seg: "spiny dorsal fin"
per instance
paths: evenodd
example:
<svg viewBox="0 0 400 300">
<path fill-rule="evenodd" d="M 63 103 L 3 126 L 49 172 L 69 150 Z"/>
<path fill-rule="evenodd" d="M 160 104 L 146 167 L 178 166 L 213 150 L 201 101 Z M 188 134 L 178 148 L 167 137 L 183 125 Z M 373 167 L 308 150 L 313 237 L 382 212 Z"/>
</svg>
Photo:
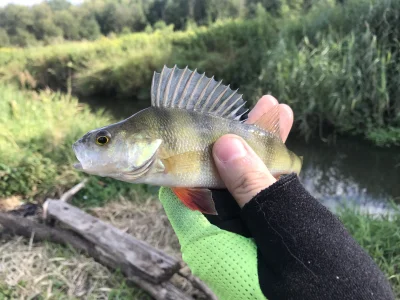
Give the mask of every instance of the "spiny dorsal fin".
<svg viewBox="0 0 400 300">
<path fill-rule="evenodd" d="M 246 102 L 242 98 L 242 94 L 237 94 L 237 90 L 233 91 L 230 87 L 222 84 L 222 81 L 218 82 L 212 78 L 205 77 L 205 74 L 199 74 L 196 68 L 193 72 L 186 67 L 185 69 L 180 69 L 175 66 L 171 69 L 165 66 L 160 73 L 154 72 L 151 91 L 151 104 L 156 107 L 175 108 L 197 111 L 202 113 L 206 113 L 234 120 L 239 120 L 248 111 L 244 106 Z"/>
<path fill-rule="evenodd" d="M 254 125 L 271 133 L 279 137 L 280 139 L 279 111 L 280 113 L 279 105 L 275 105 L 268 111 L 261 116 L 253 125 Z"/>
</svg>

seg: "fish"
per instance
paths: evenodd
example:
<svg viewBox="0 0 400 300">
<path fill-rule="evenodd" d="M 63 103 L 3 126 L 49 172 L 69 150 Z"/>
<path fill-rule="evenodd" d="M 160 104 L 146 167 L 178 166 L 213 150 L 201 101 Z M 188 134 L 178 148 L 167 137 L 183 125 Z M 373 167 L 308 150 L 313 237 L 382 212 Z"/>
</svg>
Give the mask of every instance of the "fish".
<svg viewBox="0 0 400 300">
<path fill-rule="evenodd" d="M 278 104 L 252 124 L 246 123 L 248 110 L 242 94 L 219 81 L 188 68 L 180 69 L 175 65 L 173 68 L 163 67 L 160 73 L 154 72 L 151 87 L 151 105 L 127 118 L 119 122 L 89 131 L 73 144 L 72 148 L 79 162 L 74 165 L 75 168 L 88 174 L 113 178 L 117 180 L 131 183 L 170 187 L 177 197 L 190 209 L 213 215 L 217 214 L 211 191 L 213 189 L 224 189 L 225 185 L 218 173 L 212 155 L 212 148 L 215 141 L 225 134 L 234 134 L 243 138 L 262 160 L 274 177 L 279 178 L 282 174 L 300 173 L 303 159 L 288 149 L 280 137 Z"/>
</svg>

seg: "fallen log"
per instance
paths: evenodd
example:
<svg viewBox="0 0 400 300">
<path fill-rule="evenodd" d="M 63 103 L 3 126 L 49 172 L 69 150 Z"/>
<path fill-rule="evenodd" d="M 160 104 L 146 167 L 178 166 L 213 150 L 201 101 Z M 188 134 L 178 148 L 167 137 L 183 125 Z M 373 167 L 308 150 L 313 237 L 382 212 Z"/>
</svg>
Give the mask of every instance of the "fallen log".
<svg viewBox="0 0 400 300">
<path fill-rule="evenodd" d="M 5 228 L 7 232 L 16 235 L 23 236 L 27 238 L 33 238 L 34 241 L 49 241 L 64 245 L 70 245 L 77 250 L 88 254 L 92 256 L 93 245 L 88 243 L 85 239 L 68 230 L 59 228 L 50 227 L 44 224 L 42 224 L 30 219 L 8 213 L 0 212 L 0 224 Z"/>
<path fill-rule="evenodd" d="M 43 219 L 30 219 L 22 217 L 20 213 L 0 213 L 0 224 L 10 233 L 38 241 L 50 241 L 67 246 L 71 246 L 76 250 L 93 258 L 100 263 L 112 269 L 118 269 L 122 271 L 128 280 L 147 292 L 155 299 L 181 299 L 186 300 L 193 299 L 173 284 L 170 280 L 173 275 L 177 274 L 189 281 L 192 285 L 200 290 L 208 299 L 213 300 L 217 299 L 210 289 L 200 280 L 191 274 L 187 267 L 181 262 L 124 232 L 90 215 L 67 203 L 75 194 L 85 186 L 85 180 L 72 188 L 62 195 L 59 200 L 48 199 L 43 206 Z M 55 221 L 59 221 L 70 229 L 54 227 Z M 20 208 L 24 211 L 27 208 Z M 41 224 L 43 220 L 46 224 Z"/>
<path fill-rule="evenodd" d="M 96 218 L 65 202 L 57 200 L 47 200 L 43 206 L 45 216 L 55 219 L 66 225 L 81 236 L 95 245 L 96 249 L 105 257 L 117 264 L 127 276 L 138 275 L 143 278 L 154 283 L 159 283 L 168 279 L 180 269 L 180 262 L 174 258 L 154 248 L 148 244 Z"/>
<path fill-rule="evenodd" d="M 108 254 L 98 248 L 94 244 L 66 229 L 54 228 L 48 226 L 26 218 L 6 213 L 0 212 L 0 224 L 10 233 L 28 238 L 32 238 L 35 242 L 40 241 L 48 241 L 53 242 L 67 246 L 71 246 L 76 250 L 94 258 L 98 262 L 112 269 L 118 269 L 119 263 Z M 194 299 L 189 296 L 168 281 L 161 282 L 157 284 L 148 281 L 135 274 L 131 271 L 128 271 L 127 280 L 135 284 L 151 295 L 154 299 L 161 300 L 177 299 L 190 300 Z"/>
</svg>

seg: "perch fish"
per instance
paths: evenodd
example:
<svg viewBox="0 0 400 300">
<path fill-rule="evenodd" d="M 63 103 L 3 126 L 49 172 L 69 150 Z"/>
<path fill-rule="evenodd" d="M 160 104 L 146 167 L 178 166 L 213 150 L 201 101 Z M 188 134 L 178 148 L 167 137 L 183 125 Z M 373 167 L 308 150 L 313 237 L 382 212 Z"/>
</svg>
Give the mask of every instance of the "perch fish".
<svg viewBox="0 0 400 300">
<path fill-rule="evenodd" d="M 74 167 L 87 173 L 129 182 L 171 187 L 174 192 L 187 207 L 208 214 L 217 214 L 210 189 L 221 189 L 225 187 L 215 167 L 212 156 L 212 147 L 214 142 L 223 135 L 231 133 L 242 137 L 260 157 L 275 177 L 293 172 L 299 174 L 303 159 L 287 149 L 280 137 L 279 126 L 279 110 L 277 105 L 253 124 L 247 124 L 243 116 L 247 111 L 242 95 L 219 82 L 202 74 L 188 69 L 168 68 L 164 66 L 161 73 L 154 72 L 151 90 L 151 106 L 138 112 L 123 121 L 90 131 L 72 145 L 78 161 Z"/>
</svg>

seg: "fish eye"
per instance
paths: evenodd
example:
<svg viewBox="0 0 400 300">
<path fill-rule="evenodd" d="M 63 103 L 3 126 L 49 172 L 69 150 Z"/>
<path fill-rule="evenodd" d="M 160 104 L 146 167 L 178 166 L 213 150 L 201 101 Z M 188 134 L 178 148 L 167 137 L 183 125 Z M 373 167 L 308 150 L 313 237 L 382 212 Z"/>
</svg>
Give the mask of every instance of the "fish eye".
<svg viewBox="0 0 400 300">
<path fill-rule="evenodd" d="M 96 144 L 103 146 L 107 144 L 110 140 L 111 136 L 107 131 L 101 131 L 97 133 L 96 138 Z"/>
</svg>

